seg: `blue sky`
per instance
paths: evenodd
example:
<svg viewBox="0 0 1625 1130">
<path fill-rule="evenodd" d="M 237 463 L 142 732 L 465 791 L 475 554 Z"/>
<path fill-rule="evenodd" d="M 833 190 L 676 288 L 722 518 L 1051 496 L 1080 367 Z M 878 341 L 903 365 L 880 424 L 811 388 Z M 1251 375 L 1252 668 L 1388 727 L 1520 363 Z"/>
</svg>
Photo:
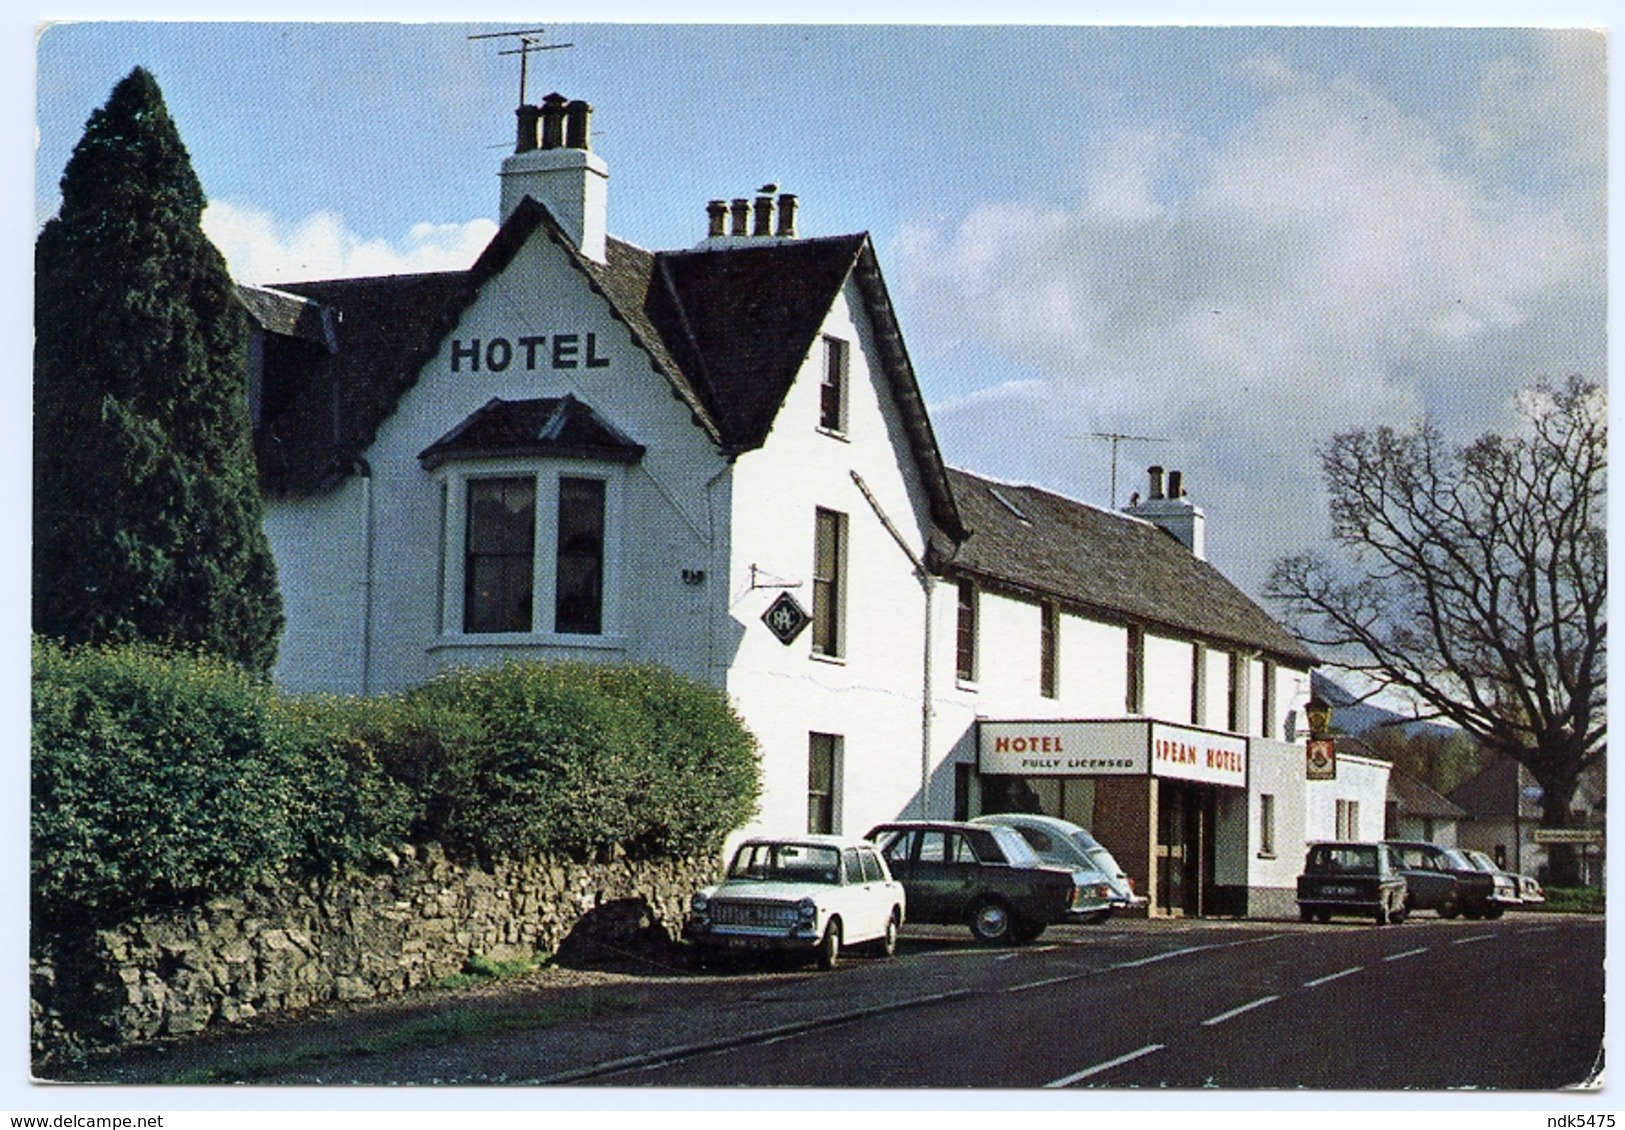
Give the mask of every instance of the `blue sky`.
<svg viewBox="0 0 1625 1130">
<path fill-rule="evenodd" d="M 575 45 L 532 58 L 531 100 L 553 88 L 594 103 L 594 146 L 610 165 L 610 230 L 648 248 L 689 246 L 704 234 L 704 203 L 774 182 L 801 197 L 801 234 L 872 233 L 947 459 L 974 470 L 1109 503 L 1109 431 L 1157 437 L 1121 447 L 1119 503 L 1155 462 L 1184 470 L 1192 498 L 1207 509 L 1212 559 L 1254 593 L 1270 561 L 1324 535 L 1313 446 L 1337 430 L 1435 415 L 1463 436 L 1503 421 L 1512 391 L 1537 378 L 1603 372 L 1605 289 L 1604 38 L 1600 33 L 1501 29 L 861 26 L 556 24 L 549 38 Z M 510 145 L 518 70 L 494 43 L 466 37 L 518 24 L 83 24 L 49 28 L 38 42 L 36 223 L 56 208 L 56 182 L 87 117 L 136 63 L 156 74 L 212 204 L 206 227 L 247 281 L 462 267 L 494 231 L 498 163 Z"/>
</svg>

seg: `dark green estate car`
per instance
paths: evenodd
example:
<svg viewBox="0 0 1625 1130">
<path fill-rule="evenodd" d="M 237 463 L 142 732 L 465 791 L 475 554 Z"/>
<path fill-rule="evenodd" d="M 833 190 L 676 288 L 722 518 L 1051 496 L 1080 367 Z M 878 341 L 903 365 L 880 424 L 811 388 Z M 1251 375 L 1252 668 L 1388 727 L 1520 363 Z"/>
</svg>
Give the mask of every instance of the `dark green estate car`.
<svg viewBox="0 0 1625 1130">
<path fill-rule="evenodd" d="M 1306 855 L 1304 871 L 1297 879 L 1297 902 L 1303 921 L 1328 922 L 1334 914 L 1372 918 L 1379 925 L 1402 922 L 1407 915 L 1407 881 L 1400 871 L 1393 851 L 1386 844 L 1330 842 L 1311 845 Z"/>
<path fill-rule="evenodd" d="M 871 829 L 865 838 L 878 844 L 890 870 L 906 890 L 909 922 L 968 925 L 975 937 L 985 943 L 1028 942 L 1037 938 L 1050 924 L 1065 921 L 1077 890 L 1070 870 L 1045 865 L 1021 836 L 1010 828 L 949 821 L 908 821 L 883 824 Z"/>
</svg>

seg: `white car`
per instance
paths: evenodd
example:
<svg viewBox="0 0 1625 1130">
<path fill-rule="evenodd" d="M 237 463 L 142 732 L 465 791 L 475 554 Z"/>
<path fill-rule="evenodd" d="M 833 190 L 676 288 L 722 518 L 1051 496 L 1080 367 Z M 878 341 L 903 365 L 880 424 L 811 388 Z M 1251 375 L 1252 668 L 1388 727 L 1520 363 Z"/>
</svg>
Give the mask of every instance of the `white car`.
<svg viewBox="0 0 1625 1130">
<path fill-rule="evenodd" d="M 833 836 L 808 835 L 782 838 L 753 838 L 740 845 L 723 882 L 694 894 L 684 933 L 701 961 L 716 953 L 771 950 L 797 952 L 814 957 L 822 970 L 834 967 L 843 949 L 862 945 L 887 958 L 894 954 L 907 903 L 902 885 L 895 880 L 872 842 Z"/>
</svg>

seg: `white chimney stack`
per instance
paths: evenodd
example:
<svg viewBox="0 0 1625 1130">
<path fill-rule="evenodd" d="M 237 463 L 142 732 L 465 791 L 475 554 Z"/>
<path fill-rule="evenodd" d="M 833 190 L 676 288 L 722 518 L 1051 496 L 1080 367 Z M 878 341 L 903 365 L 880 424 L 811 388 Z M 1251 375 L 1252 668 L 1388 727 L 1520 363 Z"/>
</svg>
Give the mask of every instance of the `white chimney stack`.
<svg viewBox="0 0 1625 1130">
<path fill-rule="evenodd" d="M 522 106 L 518 109 L 518 135 L 515 152 L 504 160 L 501 171 L 501 220 L 505 222 L 527 195 L 544 204 L 584 256 L 598 263 L 606 262 L 608 165 L 590 151 L 589 130 L 591 107 L 585 101 L 567 101 L 560 93 L 548 94 L 540 107 Z"/>
<path fill-rule="evenodd" d="M 1168 472 L 1164 491 L 1164 470 L 1159 465 L 1149 468 L 1149 499 L 1124 507 L 1124 513 L 1149 521 L 1171 534 L 1196 557 L 1205 560 L 1205 513 L 1186 497 L 1183 473 L 1177 470 Z"/>
</svg>

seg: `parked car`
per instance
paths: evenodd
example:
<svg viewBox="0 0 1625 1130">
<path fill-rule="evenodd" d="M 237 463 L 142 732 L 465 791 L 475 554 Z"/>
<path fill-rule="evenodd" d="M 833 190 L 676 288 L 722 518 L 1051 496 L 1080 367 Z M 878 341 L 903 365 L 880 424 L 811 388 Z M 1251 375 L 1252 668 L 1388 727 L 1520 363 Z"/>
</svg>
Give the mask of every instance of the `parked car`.
<svg viewBox="0 0 1625 1130">
<path fill-rule="evenodd" d="M 820 969 L 834 968 L 844 948 L 863 944 L 884 957 L 894 955 L 908 897 L 872 843 L 848 838 L 810 835 L 790 838 L 751 838 L 739 846 L 722 882 L 694 894 L 684 932 L 701 961 L 719 952 L 787 951 L 815 958 Z"/>
<path fill-rule="evenodd" d="M 1463 897 L 1461 913 L 1470 918 L 1479 914 L 1488 919 L 1499 918 L 1506 909 L 1518 906 L 1522 902 L 1517 878 L 1496 866 L 1492 858 L 1483 852 L 1459 848 L 1450 850 L 1447 854 L 1460 860 L 1464 866 L 1490 878 L 1491 887 L 1481 907 Z"/>
<path fill-rule="evenodd" d="M 1108 850 L 1085 829 L 1068 821 L 1044 815 L 1020 813 L 996 813 L 974 817 L 973 823 L 1013 828 L 1022 837 L 1045 864 L 1066 868 L 1072 872 L 1075 892 L 1067 917 L 1072 922 L 1095 923 L 1104 921 L 1117 909 L 1144 907 L 1146 899 L 1134 893 L 1132 881 Z"/>
<path fill-rule="evenodd" d="M 906 821 L 883 824 L 871 829 L 866 838 L 877 842 L 890 869 L 907 891 L 910 921 L 943 924 L 967 924 L 978 941 L 990 944 L 1034 941 L 1049 925 L 1065 920 L 1076 893 L 1071 871 L 1045 865 L 1014 829 L 963 822 Z"/>
<path fill-rule="evenodd" d="M 1303 921 L 1329 922 L 1333 915 L 1370 917 L 1379 925 L 1402 922 L 1409 913 L 1407 881 L 1400 871 L 1395 853 L 1386 845 L 1378 843 L 1324 842 L 1311 845 L 1306 854 L 1303 873 L 1296 880 L 1296 899 Z"/>
<path fill-rule="evenodd" d="M 1513 877 L 1517 884 L 1520 902 L 1520 906 L 1524 908 L 1533 908 L 1544 904 L 1546 900 L 1542 886 L 1535 877 L 1520 873 L 1513 873 Z"/>
<path fill-rule="evenodd" d="M 1383 841 L 1391 850 L 1408 885 L 1408 911 L 1433 910 L 1442 918 L 1455 918 L 1460 912 L 1460 896 L 1456 864 L 1446 856 L 1443 849 L 1434 844 L 1415 841 Z"/>
</svg>

